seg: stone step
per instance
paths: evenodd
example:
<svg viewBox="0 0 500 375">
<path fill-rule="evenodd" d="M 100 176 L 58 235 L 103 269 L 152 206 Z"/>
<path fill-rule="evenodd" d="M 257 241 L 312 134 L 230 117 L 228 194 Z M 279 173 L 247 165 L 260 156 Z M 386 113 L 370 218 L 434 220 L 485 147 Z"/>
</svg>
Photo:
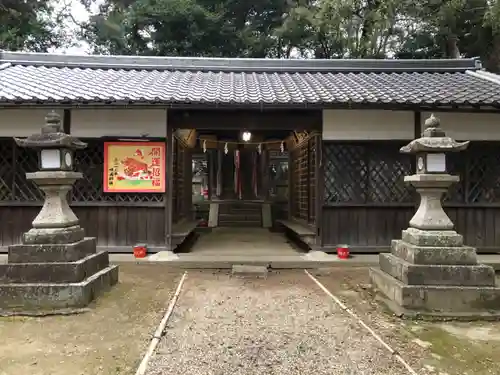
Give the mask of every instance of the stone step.
<svg viewBox="0 0 500 375">
<path fill-rule="evenodd" d="M 380 254 L 379 259 L 380 269 L 395 278 L 406 284 L 413 285 L 437 285 L 460 286 L 495 286 L 495 271 L 491 266 L 481 265 L 417 265 L 409 263 L 402 259 L 397 257 L 392 254 Z"/>
<path fill-rule="evenodd" d="M 235 214 L 239 215 L 252 214 L 261 214 L 262 210 L 260 207 L 259 207 L 255 209 L 248 209 L 242 208 L 244 209 L 225 208 L 219 207 L 219 213 L 222 214 Z"/>
<path fill-rule="evenodd" d="M 109 266 L 109 256 L 107 251 L 103 251 L 98 253 L 92 254 L 78 261 L 74 262 L 38 263 L 14 263 L 0 264 L 0 283 L 10 284 L 11 283 L 75 283 L 79 282 Z"/>
<path fill-rule="evenodd" d="M 397 257 L 413 264 L 430 265 L 472 265 L 477 264 L 477 256 L 475 248 L 466 246 L 452 247 L 419 246 L 411 244 L 402 240 L 393 240 L 391 244 L 391 253 Z"/>
<path fill-rule="evenodd" d="M 262 227 L 262 222 L 260 221 L 252 221 L 246 220 L 248 221 L 219 221 L 218 226 L 221 227 Z"/>
<path fill-rule="evenodd" d="M 408 285 L 377 268 L 370 268 L 370 277 L 372 282 L 380 292 L 387 296 L 401 308 L 416 312 L 416 314 L 426 315 L 441 314 L 457 317 L 457 316 L 470 317 L 476 314 L 481 314 L 488 311 L 497 311 L 498 318 L 500 315 L 498 312 L 500 304 L 500 288 L 488 286 L 450 286 L 428 285 Z"/>
<path fill-rule="evenodd" d="M 44 244 L 40 245 L 36 244 L 19 244 L 9 246 L 8 255 L 8 263 L 30 263 L 53 262 L 74 262 L 86 257 L 96 252 L 96 238 L 92 237 L 87 237 L 80 241 L 69 244 Z"/>
<path fill-rule="evenodd" d="M 236 277 L 245 278 L 267 278 L 268 271 L 268 267 L 264 266 L 252 265 L 236 265 L 238 264 L 232 266 L 232 276 Z"/>
<path fill-rule="evenodd" d="M 8 315 L 13 313 L 30 314 L 43 314 L 44 310 L 53 313 L 58 310 L 85 308 L 92 300 L 118 282 L 118 266 L 111 265 L 91 276 L 87 277 L 84 281 L 76 283 L 40 283 L 18 284 L 8 283 L 4 284 L 0 284 L 0 315 Z"/>
<path fill-rule="evenodd" d="M 258 214 L 219 214 L 219 222 L 222 221 L 248 221 L 246 220 L 255 221 L 260 221 L 262 217 L 260 213 L 256 213 Z"/>
</svg>

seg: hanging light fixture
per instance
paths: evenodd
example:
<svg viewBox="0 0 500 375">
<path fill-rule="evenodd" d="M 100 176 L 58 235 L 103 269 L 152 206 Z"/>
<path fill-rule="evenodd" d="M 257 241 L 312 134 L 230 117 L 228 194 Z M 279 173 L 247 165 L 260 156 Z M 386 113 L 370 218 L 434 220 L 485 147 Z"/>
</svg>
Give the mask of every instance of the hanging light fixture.
<svg viewBox="0 0 500 375">
<path fill-rule="evenodd" d="M 242 134 L 242 140 L 245 142 L 249 142 L 251 140 L 251 136 L 252 136 L 250 132 L 248 131 L 244 131 Z"/>
</svg>

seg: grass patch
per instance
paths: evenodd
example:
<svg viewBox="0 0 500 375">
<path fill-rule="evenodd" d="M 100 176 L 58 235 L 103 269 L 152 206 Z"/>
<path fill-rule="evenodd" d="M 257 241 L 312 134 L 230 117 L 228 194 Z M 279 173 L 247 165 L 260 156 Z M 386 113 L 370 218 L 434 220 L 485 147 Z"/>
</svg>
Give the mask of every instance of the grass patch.
<svg viewBox="0 0 500 375">
<path fill-rule="evenodd" d="M 426 323 L 413 326 L 419 329 L 414 332 L 414 336 L 419 339 L 428 342 L 432 344 L 429 350 L 435 355 L 432 365 L 449 374 L 471 375 L 494 374 L 500 374 L 500 363 L 496 359 L 500 351 L 500 341 L 484 339 L 479 340 L 468 337 L 466 332 L 476 329 L 480 329 L 486 324 L 478 323 L 468 323 L 466 327 L 462 325 L 458 325 L 451 323 L 445 323 L 455 328 L 458 334 L 449 333 L 445 328 L 430 323 Z M 490 323 L 495 329 L 499 329 L 498 324 Z"/>
</svg>

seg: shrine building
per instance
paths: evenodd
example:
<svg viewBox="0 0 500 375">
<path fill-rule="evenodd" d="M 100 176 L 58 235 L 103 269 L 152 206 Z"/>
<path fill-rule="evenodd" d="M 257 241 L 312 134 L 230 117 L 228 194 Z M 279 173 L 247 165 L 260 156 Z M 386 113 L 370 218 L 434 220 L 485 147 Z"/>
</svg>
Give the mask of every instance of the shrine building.
<svg viewBox="0 0 500 375">
<path fill-rule="evenodd" d="M 331 251 L 341 244 L 348 244 L 352 252 L 387 252 L 392 238 L 398 238 L 417 208 L 416 194 L 402 179 L 415 171 L 415 158 L 398 152 L 401 146 L 420 136 L 424 122 L 433 112 L 448 135 L 460 141 L 471 140 L 469 150 L 447 157 L 448 171 L 461 177 L 444 201 L 445 210 L 468 245 L 477 247 L 479 253 L 496 253 L 500 248 L 500 77 L 483 70 L 478 59 L 432 60 L 303 60 L 108 56 L 80 56 L 2 51 L 0 57 L 0 252 L 18 241 L 40 209 L 43 197 L 37 187 L 25 178 L 25 173 L 37 170 L 37 155 L 31 150 L 18 148 L 13 139 L 39 132 L 49 111 L 59 113 L 64 131 L 89 144 L 87 148 L 76 153 L 76 169 L 84 174 L 68 197 L 88 236 L 96 236 L 98 247 L 114 252 L 130 252 L 137 243 L 146 244 L 150 252 L 175 249 L 203 222 L 209 227 L 251 227 L 283 230 L 312 249 Z"/>
</svg>

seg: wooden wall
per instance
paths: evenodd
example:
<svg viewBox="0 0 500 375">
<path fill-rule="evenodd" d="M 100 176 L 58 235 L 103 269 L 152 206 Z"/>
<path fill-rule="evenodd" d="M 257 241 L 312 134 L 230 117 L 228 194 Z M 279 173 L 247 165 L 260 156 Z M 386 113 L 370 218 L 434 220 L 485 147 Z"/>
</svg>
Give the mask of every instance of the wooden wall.
<svg viewBox="0 0 500 375">
<path fill-rule="evenodd" d="M 322 243 L 325 248 L 332 248 L 340 244 L 349 244 L 354 252 L 381 252 L 388 251 L 392 239 L 401 238 L 401 230 L 408 228 L 408 223 L 416 210 L 415 206 L 384 207 L 324 206 L 322 217 Z M 477 247 L 479 253 L 500 253 L 500 207 L 496 206 L 484 207 L 445 207 L 446 212 L 455 224 L 455 230 L 464 236 L 464 241 L 466 245 Z"/>
<path fill-rule="evenodd" d="M 77 206 L 73 207 L 75 214 L 80 218 L 80 224 L 85 230 L 86 236 L 97 237 L 97 247 L 103 247 L 112 252 L 132 252 L 132 246 L 138 243 L 145 243 L 151 248 L 156 248 L 155 251 L 165 248 L 165 209 L 164 205 L 157 207 L 147 207 L 119 206 L 113 203 L 112 205 L 90 206 Z M 20 243 L 22 233 L 30 229 L 32 221 L 40 210 L 40 206 L 0 206 L 0 251 L 5 252 L 10 244 Z"/>
</svg>

